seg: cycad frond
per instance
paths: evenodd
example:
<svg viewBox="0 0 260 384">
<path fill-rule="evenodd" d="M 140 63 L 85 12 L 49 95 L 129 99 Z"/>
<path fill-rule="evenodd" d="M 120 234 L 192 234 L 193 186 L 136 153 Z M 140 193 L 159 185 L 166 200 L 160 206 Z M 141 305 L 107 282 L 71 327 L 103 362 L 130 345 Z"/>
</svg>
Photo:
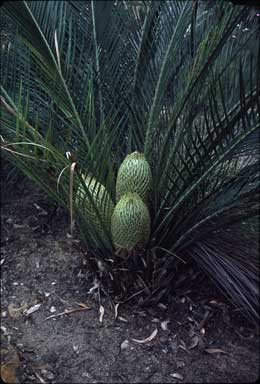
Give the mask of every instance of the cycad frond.
<svg viewBox="0 0 260 384">
<path fill-rule="evenodd" d="M 122 296 L 127 289 L 149 291 L 150 296 L 175 278 L 175 262 L 190 255 L 200 266 L 232 299 L 240 307 L 244 307 L 253 318 L 257 312 L 257 234 L 255 222 L 258 215 L 259 181 L 260 69 L 259 28 L 254 17 L 250 16 L 247 7 L 234 7 L 225 1 L 219 1 L 210 6 L 205 1 L 140 1 L 139 8 L 126 1 L 7 2 L 1 12 L 17 29 L 17 36 L 13 31 L 8 43 L 1 48 L 2 148 L 8 157 L 39 184 L 55 199 L 69 208 L 71 162 L 66 156 L 67 150 L 74 153 L 76 165 L 75 186 L 84 190 L 94 218 L 96 231 L 76 204 L 75 215 L 84 239 L 90 249 L 95 249 L 99 258 L 109 254 L 114 268 L 108 262 L 106 278 L 122 288 Z M 114 253 L 111 234 L 99 212 L 116 203 L 116 177 L 120 165 L 127 155 L 135 151 L 144 152 L 152 172 L 152 186 L 150 195 L 151 237 L 141 257 L 123 261 Z M 89 190 L 84 182 L 85 177 L 92 177 L 104 192 L 98 197 Z M 129 273 L 117 275 L 121 263 L 134 274 L 130 283 Z M 248 244 L 254 244 L 251 253 Z"/>
</svg>

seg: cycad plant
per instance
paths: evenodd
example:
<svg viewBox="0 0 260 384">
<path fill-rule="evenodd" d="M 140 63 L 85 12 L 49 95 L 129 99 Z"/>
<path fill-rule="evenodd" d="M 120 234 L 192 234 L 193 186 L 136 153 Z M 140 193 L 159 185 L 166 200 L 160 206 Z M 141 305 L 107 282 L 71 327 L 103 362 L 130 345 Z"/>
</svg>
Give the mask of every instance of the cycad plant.
<svg viewBox="0 0 260 384">
<path fill-rule="evenodd" d="M 1 9 L 1 18 L 6 17 L 17 29 L 11 40 L 1 45 L 1 146 L 3 154 L 43 188 L 53 199 L 66 207 L 76 221 L 88 249 L 90 263 L 106 288 L 116 290 L 118 299 L 142 298 L 143 302 L 156 301 L 171 290 L 178 276 L 179 266 L 192 259 L 248 317 L 256 318 L 258 307 L 258 217 L 259 181 L 260 75 L 259 24 L 255 13 L 246 7 L 235 6 L 225 1 L 188 1 L 18 1 L 7 2 Z"/>
</svg>

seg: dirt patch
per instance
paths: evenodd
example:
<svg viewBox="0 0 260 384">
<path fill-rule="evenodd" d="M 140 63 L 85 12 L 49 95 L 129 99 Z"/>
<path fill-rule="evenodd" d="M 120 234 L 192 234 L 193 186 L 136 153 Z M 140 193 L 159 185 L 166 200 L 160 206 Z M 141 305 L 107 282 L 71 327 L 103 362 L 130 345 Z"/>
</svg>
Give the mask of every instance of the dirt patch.
<svg viewBox="0 0 260 384">
<path fill-rule="evenodd" d="M 119 305 L 115 320 L 115 306 L 95 288 L 94 276 L 86 269 L 86 252 L 78 241 L 72 242 L 66 235 L 69 231 L 69 217 L 63 210 L 54 206 L 44 194 L 28 182 L 22 191 L 3 191 L 1 223 L 1 266 L 2 270 L 1 303 L 2 376 L 5 380 L 32 383 L 93 383 L 98 382 L 111 383 L 129 382 L 134 383 L 215 382 L 255 382 L 259 376 L 259 347 L 257 331 L 254 326 L 241 317 L 210 284 L 206 279 L 174 297 L 171 303 L 162 303 L 154 308 L 134 309 L 129 305 Z M 151 335 L 155 336 L 150 342 L 140 343 L 134 340 L 144 340 Z M 23 306 L 24 311 L 12 312 L 12 304 L 14 309 Z M 58 317 L 67 310 L 77 310 Z"/>
</svg>

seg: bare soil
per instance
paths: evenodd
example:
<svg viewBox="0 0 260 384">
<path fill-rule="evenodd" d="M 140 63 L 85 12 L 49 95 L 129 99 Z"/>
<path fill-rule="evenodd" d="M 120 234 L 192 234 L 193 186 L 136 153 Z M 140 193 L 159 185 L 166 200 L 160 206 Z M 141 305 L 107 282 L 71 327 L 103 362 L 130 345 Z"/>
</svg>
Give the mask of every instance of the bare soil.
<svg viewBox="0 0 260 384">
<path fill-rule="evenodd" d="M 206 278 L 194 283 L 192 288 L 177 292 L 171 303 L 164 303 L 143 309 L 133 308 L 131 302 L 115 307 L 95 286 L 94 278 L 86 266 L 87 251 L 75 237 L 72 241 L 67 235 L 69 231 L 69 216 L 63 209 L 55 207 L 45 194 L 27 181 L 20 190 L 2 188 L 1 241 L 1 267 L 2 271 L 1 302 L 1 377 L 6 382 L 33 383 L 222 383 L 242 383 L 255 382 L 259 377 L 259 349 L 258 332 L 255 326 L 243 318 L 239 312 L 231 306 Z M 154 336 L 152 340 L 138 343 L 150 336 Z M 70 313 L 61 314 L 72 309 Z"/>
</svg>

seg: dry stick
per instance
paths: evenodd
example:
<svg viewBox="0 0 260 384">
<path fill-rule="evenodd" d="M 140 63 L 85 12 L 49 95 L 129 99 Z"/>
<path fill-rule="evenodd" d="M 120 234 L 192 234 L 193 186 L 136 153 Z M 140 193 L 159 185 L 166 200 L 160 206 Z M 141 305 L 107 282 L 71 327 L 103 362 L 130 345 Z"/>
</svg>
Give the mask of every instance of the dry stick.
<svg viewBox="0 0 260 384">
<path fill-rule="evenodd" d="M 36 369 L 32 369 L 35 375 L 38 379 L 40 382 L 40 383 L 44 384 L 47 382 L 34 370 Z"/>
<path fill-rule="evenodd" d="M 73 217 L 73 194 L 74 176 L 74 171 L 76 166 L 76 162 L 73 162 L 71 166 L 70 173 L 70 220 L 71 238 L 73 235 L 73 230 L 74 226 Z"/>
<path fill-rule="evenodd" d="M 123 301 L 122 300 L 122 304 L 123 304 L 129 301 L 134 297 L 140 294 L 144 291 L 145 291 L 145 288 L 144 288 L 139 291 L 135 293 Z"/>
<path fill-rule="evenodd" d="M 93 309 L 90 307 L 86 308 L 78 308 L 69 310 L 65 310 L 64 312 L 56 314 L 49 316 L 42 321 L 45 321 L 52 318 L 59 317 L 61 316 L 70 314 L 76 312 L 88 310 Z"/>
</svg>

